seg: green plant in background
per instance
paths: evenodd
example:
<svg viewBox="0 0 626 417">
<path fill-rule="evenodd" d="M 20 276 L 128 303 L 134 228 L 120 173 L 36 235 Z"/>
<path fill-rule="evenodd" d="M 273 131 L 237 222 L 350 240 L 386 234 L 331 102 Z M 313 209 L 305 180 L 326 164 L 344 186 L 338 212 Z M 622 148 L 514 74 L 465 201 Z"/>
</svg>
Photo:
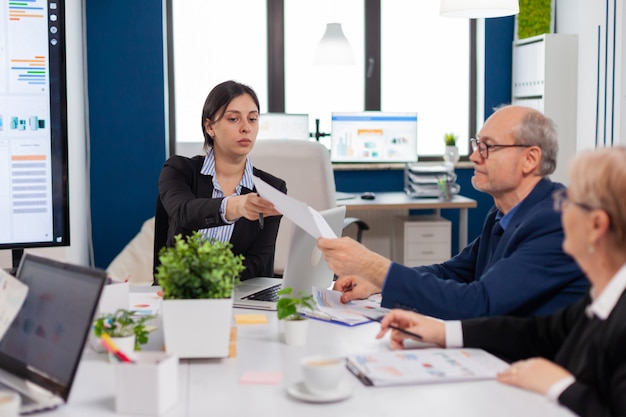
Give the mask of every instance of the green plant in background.
<svg viewBox="0 0 626 417">
<path fill-rule="evenodd" d="M 171 247 L 163 247 L 159 253 L 161 265 L 157 267 L 156 279 L 163 290 L 163 299 L 208 299 L 231 298 L 234 288 L 239 282 L 239 275 L 245 269 L 242 255 L 235 256 L 231 250 L 232 244 L 215 240 L 207 240 L 200 232 L 196 231 L 184 238 L 180 235 L 175 236 L 175 245 Z"/>
<path fill-rule="evenodd" d="M 444 136 L 444 141 L 446 146 L 456 146 L 456 144 L 457 136 L 453 133 L 446 133 Z"/>
<path fill-rule="evenodd" d="M 550 33 L 551 15 L 551 0 L 519 0 L 519 14 L 517 15 L 518 31 L 518 39 L 522 39 L 546 33 Z"/>
<path fill-rule="evenodd" d="M 279 290 L 277 294 L 281 296 L 277 303 L 277 318 L 280 320 L 284 319 L 289 320 L 303 320 L 304 318 L 299 314 L 299 310 L 302 308 L 314 309 L 312 295 L 299 292 L 298 297 L 292 296 L 293 289 L 288 287 Z"/>
<path fill-rule="evenodd" d="M 145 345 L 148 341 L 148 334 L 152 329 L 144 324 L 156 316 L 149 315 L 135 316 L 136 312 L 123 309 L 119 309 L 114 313 L 105 314 L 95 320 L 93 326 L 94 334 L 99 337 L 106 333 L 111 337 L 126 337 L 135 335 L 135 350 L 140 350 L 142 345 Z"/>
</svg>

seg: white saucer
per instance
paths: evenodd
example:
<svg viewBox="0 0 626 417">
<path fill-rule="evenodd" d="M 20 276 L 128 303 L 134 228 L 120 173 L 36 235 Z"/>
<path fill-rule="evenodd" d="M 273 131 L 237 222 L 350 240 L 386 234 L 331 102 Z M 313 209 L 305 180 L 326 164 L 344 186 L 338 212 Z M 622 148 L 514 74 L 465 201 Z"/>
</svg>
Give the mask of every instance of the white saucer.
<svg viewBox="0 0 626 417">
<path fill-rule="evenodd" d="M 308 402 L 321 403 L 341 401 L 351 396 L 353 391 L 352 386 L 347 382 L 342 383 L 335 391 L 323 396 L 316 395 L 308 391 L 303 382 L 299 382 L 291 386 L 287 390 L 288 394 L 296 399 Z"/>
</svg>

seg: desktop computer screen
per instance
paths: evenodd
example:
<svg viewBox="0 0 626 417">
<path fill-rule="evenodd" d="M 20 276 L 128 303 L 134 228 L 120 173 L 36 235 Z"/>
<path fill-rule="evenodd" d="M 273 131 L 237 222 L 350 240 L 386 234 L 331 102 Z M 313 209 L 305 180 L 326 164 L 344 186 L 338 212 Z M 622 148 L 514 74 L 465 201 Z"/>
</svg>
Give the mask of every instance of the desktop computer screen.
<svg viewBox="0 0 626 417">
<path fill-rule="evenodd" d="M 259 115 L 259 129 L 257 139 L 282 139 L 309 140 L 309 121 L 308 114 L 267 113 L 264 113 Z"/>
<path fill-rule="evenodd" d="M 333 112 L 332 116 L 331 133 L 331 162 L 358 162 L 362 163 L 373 162 L 378 163 L 401 162 L 417 162 L 417 113 L 403 112 L 369 112 L 343 113 Z"/>
</svg>

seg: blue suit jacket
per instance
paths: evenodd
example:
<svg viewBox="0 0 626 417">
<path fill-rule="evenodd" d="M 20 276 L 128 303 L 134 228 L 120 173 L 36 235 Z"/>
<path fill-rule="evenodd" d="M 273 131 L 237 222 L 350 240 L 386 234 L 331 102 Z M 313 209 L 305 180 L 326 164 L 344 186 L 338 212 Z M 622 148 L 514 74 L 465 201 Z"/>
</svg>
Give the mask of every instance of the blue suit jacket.
<svg viewBox="0 0 626 417">
<path fill-rule="evenodd" d="M 516 316 L 547 315 L 581 298 L 588 288 L 588 282 L 572 258 L 562 252 L 563 233 L 559 213 L 553 211 L 551 194 L 564 186 L 543 178 L 521 203 L 501 238 L 497 248 L 491 259 L 488 248 L 497 210 L 494 206 L 487 215 L 482 234 L 456 256 L 441 264 L 412 268 L 394 263 L 390 267 L 384 284 L 382 306 L 390 308 L 396 307 L 415 310 L 420 313 L 445 319 L 460 319 L 496 315 L 512 315 Z"/>
</svg>

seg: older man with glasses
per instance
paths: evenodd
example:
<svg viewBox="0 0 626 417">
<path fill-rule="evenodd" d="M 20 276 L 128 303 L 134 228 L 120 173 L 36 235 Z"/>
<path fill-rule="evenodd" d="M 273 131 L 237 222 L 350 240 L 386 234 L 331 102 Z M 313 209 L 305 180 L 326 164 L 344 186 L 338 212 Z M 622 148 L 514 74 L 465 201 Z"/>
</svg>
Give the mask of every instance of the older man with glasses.
<svg viewBox="0 0 626 417">
<path fill-rule="evenodd" d="M 382 306 L 390 308 L 404 308 L 443 319 L 461 319 L 497 315 L 529 316 L 534 315 L 547 315 L 578 300 L 588 288 L 588 284 L 574 260 L 562 251 L 563 232 L 559 215 L 553 208 L 552 193 L 565 189 L 563 185 L 551 181 L 548 177 L 555 169 L 558 146 L 553 122 L 536 110 L 519 106 L 506 106 L 498 109 L 487 120 L 476 138 L 471 140 L 472 152 L 470 159 L 474 164 L 473 186 L 478 190 L 490 194 L 494 199 L 494 206 L 488 213 L 481 235 L 455 256 L 442 264 L 413 267 L 401 265 L 373 252 L 350 238 L 319 239 L 318 244 L 329 266 L 339 277 L 333 287 L 342 292 L 342 302 L 364 298 L 382 291 Z"/>
</svg>

